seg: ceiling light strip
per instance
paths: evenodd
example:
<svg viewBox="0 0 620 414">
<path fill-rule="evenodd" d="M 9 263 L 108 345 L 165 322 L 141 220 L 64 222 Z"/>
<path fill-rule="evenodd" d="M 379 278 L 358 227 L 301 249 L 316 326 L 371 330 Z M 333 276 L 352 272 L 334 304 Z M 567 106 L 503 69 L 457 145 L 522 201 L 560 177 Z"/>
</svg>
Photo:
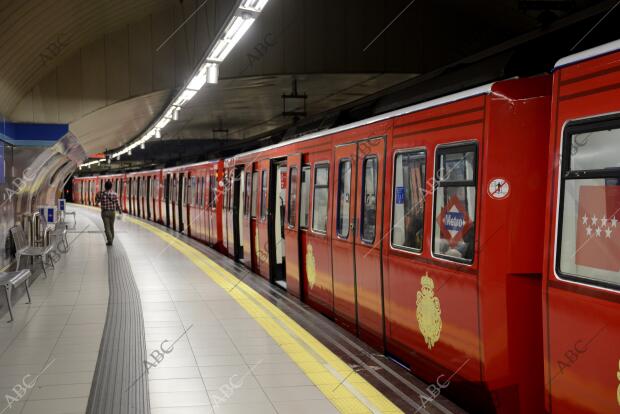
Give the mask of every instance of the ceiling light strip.
<svg viewBox="0 0 620 414">
<path fill-rule="evenodd" d="M 162 130 L 173 120 L 177 120 L 179 112 L 184 105 L 188 103 L 206 83 L 217 83 L 219 75 L 219 65 L 223 62 L 256 20 L 265 7 L 269 0 L 239 0 L 229 18 L 205 55 L 187 84 L 180 91 L 166 108 L 161 116 L 154 121 L 139 138 L 117 151 L 110 154 L 109 158 L 120 159 L 120 156 L 129 153 L 138 146 L 143 147 L 146 142 L 153 138 L 160 138 Z M 81 164 L 79 168 L 100 164 L 100 159 Z"/>
</svg>

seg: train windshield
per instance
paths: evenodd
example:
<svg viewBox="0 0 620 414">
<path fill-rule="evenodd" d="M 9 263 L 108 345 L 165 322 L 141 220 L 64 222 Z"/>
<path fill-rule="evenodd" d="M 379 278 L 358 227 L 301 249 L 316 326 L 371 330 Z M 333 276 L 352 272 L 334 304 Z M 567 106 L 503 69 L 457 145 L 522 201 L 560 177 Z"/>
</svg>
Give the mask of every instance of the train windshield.
<svg viewBox="0 0 620 414">
<path fill-rule="evenodd" d="M 560 210 L 558 232 L 558 256 L 557 269 L 559 274 L 568 279 L 576 279 L 588 283 L 617 289 L 620 285 L 620 203 L 620 121 L 616 116 L 616 119 L 606 118 L 579 122 L 568 126 L 565 131 L 563 153 L 569 155 L 563 160 L 562 173 Z"/>
</svg>

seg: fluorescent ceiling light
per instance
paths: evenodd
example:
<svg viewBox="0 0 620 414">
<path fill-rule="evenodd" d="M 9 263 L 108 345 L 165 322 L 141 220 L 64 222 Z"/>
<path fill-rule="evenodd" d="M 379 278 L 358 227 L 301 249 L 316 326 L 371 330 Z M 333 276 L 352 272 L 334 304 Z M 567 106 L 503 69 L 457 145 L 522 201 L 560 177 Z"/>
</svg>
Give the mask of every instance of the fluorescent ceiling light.
<svg viewBox="0 0 620 414">
<path fill-rule="evenodd" d="M 160 120 L 156 125 L 159 131 L 160 130 L 166 127 L 167 125 L 171 120 L 170 118 L 164 118 L 166 117 L 160 119 Z"/>
<path fill-rule="evenodd" d="M 268 0 L 242 0 L 236 15 L 232 17 L 226 28 L 222 37 L 216 41 L 215 45 L 198 71 L 174 101 L 167 109 L 163 118 L 159 119 L 155 125 L 137 141 L 109 157 L 120 159 L 120 155 L 124 154 L 139 145 L 143 148 L 145 142 L 153 137 L 161 138 L 161 129 L 168 125 L 171 119 L 177 120 L 180 108 L 194 97 L 198 91 L 207 83 L 214 84 L 218 82 L 219 74 L 219 63 L 223 62 L 232 50 L 249 29 L 268 2 Z M 80 165 L 89 167 L 98 161 L 94 161 Z"/>
<path fill-rule="evenodd" d="M 196 74 L 188 84 L 186 89 L 191 89 L 197 91 L 201 89 L 207 81 L 207 77 L 205 72 L 201 70 Z"/>
<path fill-rule="evenodd" d="M 243 9 L 250 10 L 258 12 L 261 12 L 264 8 L 265 6 L 268 2 L 268 0 L 245 0 L 241 3 L 240 8 Z"/>
<path fill-rule="evenodd" d="M 186 89 L 185 89 L 181 95 L 180 94 L 179 100 L 182 100 L 183 104 L 187 102 L 193 98 L 195 96 L 197 92 L 196 90 Z M 179 105 L 177 106 L 181 106 L 183 105 Z"/>
<path fill-rule="evenodd" d="M 226 29 L 223 38 L 218 41 L 208 57 L 208 60 L 219 62 L 224 61 L 228 55 L 247 31 L 256 19 L 249 14 L 244 12 L 244 14 L 235 16 Z"/>
</svg>

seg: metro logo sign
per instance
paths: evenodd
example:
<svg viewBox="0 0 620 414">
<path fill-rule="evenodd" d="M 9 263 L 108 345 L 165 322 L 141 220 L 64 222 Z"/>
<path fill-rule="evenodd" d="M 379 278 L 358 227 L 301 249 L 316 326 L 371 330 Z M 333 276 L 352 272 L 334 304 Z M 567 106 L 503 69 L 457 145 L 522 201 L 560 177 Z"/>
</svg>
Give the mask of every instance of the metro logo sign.
<svg viewBox="0 0 620 414">
<path fill-rule="evenodd" d="M 456 195 L 453 195 L 448 201 L 441 211 L 439 217 L 439 225 L 442 238 L 447 239 L 451 247 L 453 247 L 464 238 L 463 237 L 472 225 L 472 221 L 468 215 L 465 207 Z"/>
<path fill-rule="evenodd" d="M 604 270 L 616 272 L 620 271 L 620 186 L 581 186 L 579 190 L 579 202 L 577 222 L 576 247 L 575 261 L 577 265 L 586 266 Z"/>
</svg>

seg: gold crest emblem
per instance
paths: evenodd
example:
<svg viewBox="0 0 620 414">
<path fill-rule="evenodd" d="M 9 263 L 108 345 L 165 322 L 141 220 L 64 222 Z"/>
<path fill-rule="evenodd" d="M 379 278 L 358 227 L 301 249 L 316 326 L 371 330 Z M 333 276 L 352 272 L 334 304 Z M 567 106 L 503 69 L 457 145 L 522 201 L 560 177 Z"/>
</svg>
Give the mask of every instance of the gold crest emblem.
<svg viewBox="0 0 620 414">
<path fill-rule="evenodd" d="M 316 281 L 315 257 L 314 257 L 312 245 L 308 244 L 307 248 L 306 257 L 306 272 L 308 280 L 308 283 L 311 288 L 313 287 Z"/>
<path fill-rule="evenodd" d="M 620 404 L 620 385 L 619 383 L 617 390 L 617 400 L 619 406 Z M 618 367 L 617 378 L 620 383 L 620 361 L 619 359 L 619 365 Z"/>
<path fill-rule="evenodd" d="M 416 307 L 416 316 L 420 331 L 424 337 L 426 344 L 430 350 L 439 339 L 442 327 L 440 300 L 434 294 L 434 283 L 427 273 L 421 278 L 421 289 L 417 292 Z"/>
<path fill-rule="evenodd" d="M 257 260 L 257 264 L 260 265 L 261 259 L 261 251 L 259 243 L 259 239 L 258 232 L 256 229 L 255 234 L 255 238 L 254 243 L 255 241 Z"/>
</svg>

